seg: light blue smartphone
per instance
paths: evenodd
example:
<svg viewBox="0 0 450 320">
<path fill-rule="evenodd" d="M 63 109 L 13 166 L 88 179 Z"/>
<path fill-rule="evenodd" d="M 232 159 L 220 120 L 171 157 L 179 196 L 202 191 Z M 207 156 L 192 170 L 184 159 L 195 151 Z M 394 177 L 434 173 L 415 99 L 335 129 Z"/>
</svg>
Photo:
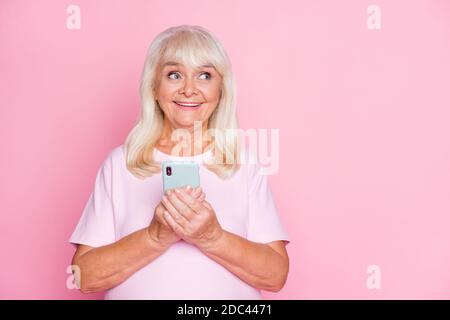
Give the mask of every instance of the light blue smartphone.
<svg viewBox="0 0 450 320">
<path fill-rule="evenodd" d="M 164 192 L 169 189 L 178 188 L 183 187 L 189 185 L 193 188 L 200 186 L 199 167 L 198 163 L 189 161 L 177 161 L 167 160 L 162 162 L 163 188 Z"/>
</svg>

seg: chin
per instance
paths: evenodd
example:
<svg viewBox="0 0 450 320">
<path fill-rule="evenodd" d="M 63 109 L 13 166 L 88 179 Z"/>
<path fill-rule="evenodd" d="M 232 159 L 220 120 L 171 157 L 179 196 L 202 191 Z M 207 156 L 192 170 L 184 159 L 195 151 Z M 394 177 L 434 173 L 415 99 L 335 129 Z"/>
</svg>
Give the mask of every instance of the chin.
<svg viewBox="0 0 450 320">
<path fill-rule="evenodd" d="M 201 121 L 203 124 L 203 120 L 201 119 L 188 119 L 185 118 L 181 119 L 177 119 L 176 121 L 180 126 L 185 127 L 193 127 L 195 121 Z"/>
</svg>

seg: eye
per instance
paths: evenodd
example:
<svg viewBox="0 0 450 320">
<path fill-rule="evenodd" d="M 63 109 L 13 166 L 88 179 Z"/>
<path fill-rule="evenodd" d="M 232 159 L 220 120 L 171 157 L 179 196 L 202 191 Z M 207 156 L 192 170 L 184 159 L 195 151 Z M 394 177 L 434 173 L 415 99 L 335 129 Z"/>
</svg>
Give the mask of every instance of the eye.
<svg viewBox="0 0 450 320">
<path fill-rule="evenodd" d="M 211 78 L 211 74 L 208 72 L 203 72 L 202 74 L 201 72 L 200 78 L 203 80 L 209 79 Z M 202 75 L 203 76 L 206 75 L 206 79 L 204 76 L 202 79 Z"/>
<path fill-rule="evenodd" d="M 168 78 L 176 80 L 177 78 L 178 80 L 179 74 L 176 72 L 169 72 L 168 74 Z M 171 76 L 174 75 L 175 75 L 175 77 Z"/>
</svg>

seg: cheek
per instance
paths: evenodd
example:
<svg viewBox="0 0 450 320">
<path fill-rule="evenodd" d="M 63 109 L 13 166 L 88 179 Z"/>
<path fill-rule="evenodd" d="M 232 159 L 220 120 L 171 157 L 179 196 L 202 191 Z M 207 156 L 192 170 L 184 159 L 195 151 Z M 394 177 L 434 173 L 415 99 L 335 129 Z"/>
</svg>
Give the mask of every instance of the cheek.
<svg viewBox="0 0 450 320">
<path fill-rule="evenodd" d="M 159 96 L 161 100 L 171 100 L 175 91 L 177 90 L 177 87 L 174 85 L 164 81 L 161 81 L 158 92 L 158 96 Z"/>
<path fill-rule="evenodd" d="M 213 101 L 217 102 L 220 98 L 220 89 L 221 91 L 220 85 L 213 85 L 209 87 L 208 87 L 206 91 L 205 92 L 206 97 L 208 101 Z"/>
</svg>

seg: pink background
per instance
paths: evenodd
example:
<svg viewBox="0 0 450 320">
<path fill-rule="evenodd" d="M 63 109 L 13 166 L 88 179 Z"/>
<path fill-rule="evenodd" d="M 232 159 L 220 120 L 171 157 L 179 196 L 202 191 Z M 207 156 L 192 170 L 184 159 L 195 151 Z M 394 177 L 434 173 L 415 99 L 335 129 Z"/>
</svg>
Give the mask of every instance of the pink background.
<svg viewBox="0 0 450 320">
<path fill-rule="evenodd" d="M 67 269 L 74 250 L 67 241 L 77 222 L 93 187 L 96 171 L 110 149 L 123 142 L 139 112 L 138 85 L 146 49 L 155 36 L 168 27 L 181 24 L 197 24 L 208 28 L 222 41 L 231 58 L 238 85 L 238 109 L 242 128 L 280 128 L 280 171 L 270 179 L 280 213 L 293 241 L 288 247 L 291 265 L 287 285 L 278 293 L 265 293 L 268 299 L 413 299 L 450 298 L 450 125 L 450 1 L 375 1 L 381 8 L 381 30 L 369 30 L 366 25 L 368 1 L 196 1 L 85 1 L 2 1 L 0 5 L 0 177 L 0 298 L 77 299 L 101 298 L 102 294 L 85 295 L 66 288 Z M 366 286 L 366 268 L 373 264 L 381 267 L 381 290 L 369 290 Z M 68 30 L 66 7 L 75 3 L 81 7 L 81 30 Z"/>
</svg>

